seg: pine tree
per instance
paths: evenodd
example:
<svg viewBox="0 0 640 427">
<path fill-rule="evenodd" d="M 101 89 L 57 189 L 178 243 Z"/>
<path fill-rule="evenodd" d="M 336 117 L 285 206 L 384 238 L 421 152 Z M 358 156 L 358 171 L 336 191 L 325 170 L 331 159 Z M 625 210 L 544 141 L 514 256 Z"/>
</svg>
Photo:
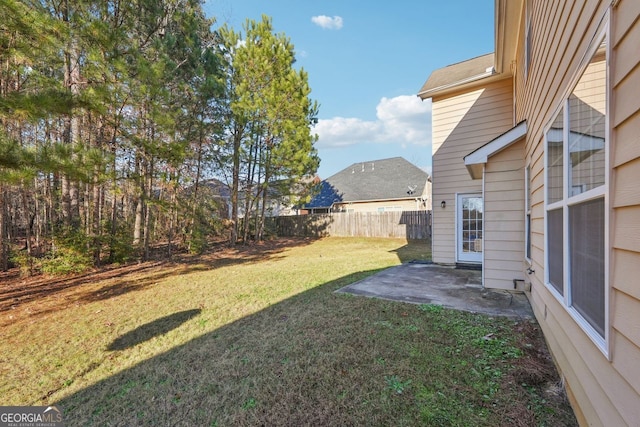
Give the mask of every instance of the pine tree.
<svg viewBox="0 0 640 427">
<path fill-rule="evenodd" d="M 234 120 L 232 129 L 243 129 L 245 132 L 234 132 L 234 159 L 243 159 L 245 168 L 245 218 L 243 232 L 245 241 L 249 234 L 249 218 L 252 213 L 256 219 L 255 224 L 256 238 L 262 240 L 267 206 L 270 202 L 271 190 L 275 182 L 288 183 L 288 194 L 303 177 L 313 175 L 320 163 L 314 144 L 316 137 L 311 134 L 312 119 L 317 115 L 318 105 L 309 98 L 308 77 L 305 70 L 294 70 L 295 55 L 293 46 L 285 34 L 274 34 L 270 17 L 263 16 L 261 22 L 248 20 L 244 27 L 246 33 L 243 43 L 239 43 L 240 36 L 229 30 L 225 31 L 228 50 L 233 52 L 232 73 L 233 83 L 229 85 L 233 89 L 231 108 Z M 234 190 L 238 185 L 235 180 L 240 178 L 234 174 Z"/>
</svg>

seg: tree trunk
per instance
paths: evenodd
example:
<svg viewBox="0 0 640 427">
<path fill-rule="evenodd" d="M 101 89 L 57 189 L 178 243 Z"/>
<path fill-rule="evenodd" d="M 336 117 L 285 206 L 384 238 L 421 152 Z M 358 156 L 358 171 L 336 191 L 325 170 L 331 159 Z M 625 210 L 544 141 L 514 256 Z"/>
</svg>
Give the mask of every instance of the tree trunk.
<svg viewBox="0 0 640 427">
<path fill-rule="evenodd" d="M 57 214 L 58 202 L 59 177 L 57 172 L 53 172 L 47 175 L 45 187 L 46 209 L 45 218 L 46 222 L 44 226 L 46 234 L 47 232 L 52 236 L 57 229 L 59 218 Z M 47 119 L 45 126 L 46 141 L 52 141 L 53 139 L 51 123 Z"/>
<path fill-rule="evenodd" d="M 134 246 L 139 246 L 141 242 L 142 232 L 143 219 L 144 205 L 144 195 L 141 194 L 138 198 L 136 204 L 135 217 L 133 237 L 133 242 L 132 242 Z"/>
<path fill-rule="evenodd" d="M 53 235 L 58 218 L 55 215 L 55 206 L 54 202 L 55 198 L 54 196 L 56 185 L 56 178 L 55 174 L 49 174 L 46 181 L 45 196 L 46 201 L 45 226 L 45 233 L 49 233 L 49 235 Z"/>
<path fill-rule="evenodd" d="M 101 236 L 102 232 L 101 227 L 101 217 L 103 202 L 102 193 L 102 186 L 100 183 L 100 177 L 104 171 L 97 163 L 93 168 L 92 193 L 92 200 L 90 224 L 90 232 L 93 255 L 94 265 L 99 265 L 101 261 Z M 98 136 L 95 141 L 96 148 L 102 149 L 105 144 L 105 129 L 102 120 L 98 118 Z"/>
<path fill-rule="evenodd" d="M 0 268 L 3 272 L 8 270 L 9 250 L 8 238 L 6 230 L 7 228 L 7 207 L 5 202 L 6 200 L 6 192 L 4 186 L 0 185 Z"/>
<path fill-rule="evenodd" d="M 268 195 L 270 176 L 271 172 L 270 167 L 270 142 L 267 142 L 267 148 L 264 160 L 264 180 L 262 198 L 262 203 L 261 210 L 259 218 L 259 222 L 256 227 L 257 241 L 261 241 L 263 240 L 265 224 L 266 207 L 269 199 Z"/>
<path fill-rule="evenodd" d="M 265 177 L 264 187 L 262 197 L 262 204 L 259 219 L 257 226 L 257 238 L 256 236 L 257 241 L 262 241 L 263 239 L 265 224 L 266 207 L 268 200 L 268 180 L 266 175 Z"/>
<path fill-rule="evenodd" d="M 78 189 L 82 188 L 82 203 L 79 203 L 79 221 L 80 227 L 83 231 L 83 232 L 87 237 L 91 236 L 91 202 L 90 198 L 91 194 L 89 185 L 85 183 L 78 187 Z M 90 249 L 90 244 L 91 243 L 87 242 L 87 251 L 91 250 Z"/>
<path fill-rule="evenodd" d="M 137 166 L 144 162 L 142 158 L 137 160 L 136 165 L 135 176 L 138 181 L 139 188 L 138 189 L 138 196 L 136 200 L 135 217 L 134 221 L 133 244 L 136 248 L 139 246 L 142 240 L 142 232 L 143 220 L 145 191 L 143 178 L 141 174 L 143 167 Z"/>
<path fill-rule="evenodd" d="M 28 199 L 26 191 L 26 187 L 24 183 L 22 183 L 20 192 L 21 192 L 24 217 L 25 217 L 25 237 L 26 241 L 25 243 L 27 254 L 27 260 L 29 267 L 29 275 L 33 274 L 33 262 L 32 257 L 33 253 L 32 244 L 31 222 L 29 216 L 29 206 Z"/>
<path fill-rule="evenodd" d="M 70 182 L 67 176 L 63 173 L 60 180 L 61 188 L 61 215 L 63 224 L 65 227 L 69 227 L 71 223 L 71 205 L 70 186 Z"/>
<path fill-rule="evenodd" d="M 150 231 L 151 215 L 151 211 L 149 203 L 145 203 L 144 216 L 143 242 L 144 258 L 145 261 L 149 259 L 149 247 L 151 238 Z M 153 159 L 151 159 L 147 168 L 146 169 L 146 187 L 149 198 L 151 197 L 153 185 L 153 172 L 154 164 Z"/>
<path fill-rule="evenodd" d="M 62 213 L 64 224 L 67 226 L 74 225 L 79 216 L 78 193 L 78 188 L 77 183 L 71 181 L 67 175 L 63 173 L 62 180 Z M 65 55 L 64 80 L 66 86 L 74 98 L 79 95 L 80 69 L 78 46 L 76 41 L 72 40 Z M 78 144 L 80 138 L 79 133 L 80 124 L 78 114 L 72 111 L 65 121 L 65 138 L 67 143 L 74 147 Z M 64 9 L 64 15 L 63 19 L 70 28 L 71 25 L 71 11 L 69 7 L 69 1 L 65 0 L 63 5 Z"/>
<path fill-rule="evenodd" d="M 240 149 L 242 137 L 242 131 L 237 125 L 236 127 L 233 140 L 233 157 L 232 180 L 231 201 L 230 199 L 231 207 L 231 213 L 232 227 L 230 239 L 230 245 L 236 245 L 238 238 L 239 227 L 238 220 L 239 186 L 240 176 Z"/>
<path fill-rule="evenodd" d="M 173 241 L 173 237 L 175 233 L 175 229 L 177 222 L 177 179 L 178 181 L 177 173 L 172 173 L 170 181 L 170 214 L 168 234 L 168 254 L 169 259 L 172 259 L 173 252 L 172 249 Z"/>
<path fill-rule="evenodd" d="M 116 169 L 117 167 L 116 157 L 117 152 L 115 142 L 115 129 L 112 140 L 112 148 L 113 160 L 112 164 L 113 172 L 112 200 L 110 218 L 110 233 L 109 240 L 110 244 L 109 251 L 109 263 L 113 263 L 115 260 L 115 246 L 117 242 L 117 208 L 118 190 Z"/>
<path fill-rule="evenodd" d="M 41 236 L 42 232 L 41 227 L 41 216 L 40 212 L 41 208 L 40 205 L 39 186 L 39 182 L 37 177 L 33 179 L 34 185 L 34 227 L 35 241 L 35 245 L 39 253 L 41 242 Z"/>
<path fill-rule="evenodd" d="M 249 241 L 251 212 L 252 214 L 255 195 L 253 194 L 255 173 L 256 173 L 258 144 L 253 142 L 249 149 L 249 157 L 247 160 L 248 166 L 247 164 L 248 169 L 245 192 L 245 208 L 243 226 L 243 240 L 245 244 Z M 253 153 L 255 147 L 256 154 Z"/>
<path fill-rule="evenodd" d="M 100 239 L 101 237 L 100 216 L 102 203 L 101 196 L 101 188 L 99 182 L 99 177 L 100 171 L 98 165 L 94 169 L 94 174 L 92 186 L 92 202 L 93 202 L 90 232 L 91 240 L 92 244 L 94 265 L 100 265 L 101 249 L 101 243 Z"/>
<path fill-rule="evenodd" d="M 196 173 L 192 196 L 191 217 L 190 221 L 191 225 L 190 231 L 191 237 L 193 236 L 194 229 L 197 225 L 197 211 L 198 195 L 201 175 L 202 153 L 203 142 L 202 127 L 200 127 L 199 134 L 198 148 L 198 152 L 196 166 Z M 191 238 L 189 242 L 189 248 L 191 251 L 192 238 Z"/>
</svg>

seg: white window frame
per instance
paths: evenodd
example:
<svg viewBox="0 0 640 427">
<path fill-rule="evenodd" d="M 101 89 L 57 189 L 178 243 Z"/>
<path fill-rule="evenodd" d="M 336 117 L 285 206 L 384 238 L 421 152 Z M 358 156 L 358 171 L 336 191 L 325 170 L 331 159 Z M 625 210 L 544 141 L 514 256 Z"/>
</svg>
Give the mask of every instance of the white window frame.
<svg viewBox="0 0 640 427">
<path fill-rule="evenodd" d="M 484 265 L 485 247 L 484 248 L 485 238 L 485 211 L 484 188 L 484 174 L 483 176 L 483 187 L 482 192 L 467 192 L 455 193 L 455 213 L 454 217 L 455 225 L 455 263 L 466 263 Z M 482 199 L 482 237 L 481 261 L 461 260 L 460 243 L 462 236 L 462 231 L 459 226 L 461 221 L 460 212 L 461 208 L 458 202 L 460 197 L 477 197 Z M 483 270 L 483 285 L 484 283 L 484 268 Z"/>
<path fill-rule="evenodd" d="M 611 48 L 609 11 L 607 11 L 601 27 L 594 38 L 585 55 L 576 75 L 572 80 L 568 92 L 564 94 L 563 101 L 552 114 L 552 118 L 544 129 L 544 229 L 545 233 L 544 246 L 545 255 L 544 260 L 545 269 L 544 282 L 547 289 L 557 299 L 586 334 L 608 359 L 610 358 L 609 279 L 610 227 L 609 209 L 610 205 L 609 187 L 611 182 L 610 141 L 610 68 Z M 567 171 L 570 157 L 569 150 L 569 97 L 586 70 L 591 60 L 600 46 L 606 39 L 606 78 L 605 153 L 605 167 L 607 171 L 604 185 L 574 196 L 570 192 L 570 175 Z M 590 323 L 572 306 L 570 277 L 568 265 L 570 259 L 569 244 L 569 208 L 587 201 L 604 197 L 604 242 L 605 246 L 604 257 L 604 336 L 600 335 Z M 563 111 L 563 181 L 563 198 L 559 201 L 548 204 L 548 144 L 547 135 L 551 128 L 554 120 L 561 110 Z M 556 290 L 549 280 L 548 211 L 563 208 L 563 296 Z"/>
</svg>

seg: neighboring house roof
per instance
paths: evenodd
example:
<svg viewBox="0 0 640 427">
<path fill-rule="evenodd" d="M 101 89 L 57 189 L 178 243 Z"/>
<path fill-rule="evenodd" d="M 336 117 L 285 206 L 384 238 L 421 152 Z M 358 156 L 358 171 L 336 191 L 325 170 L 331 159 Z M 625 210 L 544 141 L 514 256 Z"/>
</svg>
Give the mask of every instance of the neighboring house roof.
<svg viewBox="0 0 640 427">
<path fill-rule="evenodd" d="M 306 207 L 311 208 L 325 208 L 330 207 L 335 203 L 361 202 L 370 201 L 412 199 L 423 195 L 428 177 L 426 172 L 401 157 L 355 163 L 321 182 L 321 190 Z"/>
<path fill-rule="evenodd" d="M 333 187 L 330 183 L 323 179 L 320 184 L 320 192 L 304 207 L 309 209 L 314 208 L 327 208 L 331 207 L 334 203 L 341 202 L 342 198 L 337 189 Z"/>
<path fill-rule="evenodd" d="M 223 198 L 230 198 L 231 194 L 231 190 L 229 186 L 218 179 L 213 178 L 211 179 L 204 180 L 200 182 L 200 186 L 209 188 L 214 194 L 219 196 Z"/>
<path fill-rule="evenodd" d="M 425 99 L 432 96 L 432 94 L 446 89 L 456 87 L 464 83 L 468 83 L 491 76 L 494 72 L 494 54 L 490 53 L 485 55 L 480 56 L 444 67 L 433 71 L 418 93 L 421 98 Z"/>
</svg>

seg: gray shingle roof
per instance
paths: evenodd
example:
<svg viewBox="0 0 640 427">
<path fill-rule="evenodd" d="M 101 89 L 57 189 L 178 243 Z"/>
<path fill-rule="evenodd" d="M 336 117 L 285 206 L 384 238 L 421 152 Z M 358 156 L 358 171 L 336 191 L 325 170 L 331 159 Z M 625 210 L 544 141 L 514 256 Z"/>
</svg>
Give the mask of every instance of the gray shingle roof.
<svg viewBox="0 0 640 427">
<path fill-rule="evenodd" d="M 494 65 L 494 54 L 490 53 L 441 68 L 433 71 L 418 93 L 421 93 L 450 85 L 486 73 L 487 69 Z"/>
<path fill-rule="evenodd" d="M 321 185 L 321 192 L 305 207 L 312 208 L 329 207 L 336 202 L 355 202 L 381 200 L 393 200 L 420 197 L 423 193 L 428 177 L 427 173 L 401 157 L 355 163 L 323 181 Z"/>
</svg>

